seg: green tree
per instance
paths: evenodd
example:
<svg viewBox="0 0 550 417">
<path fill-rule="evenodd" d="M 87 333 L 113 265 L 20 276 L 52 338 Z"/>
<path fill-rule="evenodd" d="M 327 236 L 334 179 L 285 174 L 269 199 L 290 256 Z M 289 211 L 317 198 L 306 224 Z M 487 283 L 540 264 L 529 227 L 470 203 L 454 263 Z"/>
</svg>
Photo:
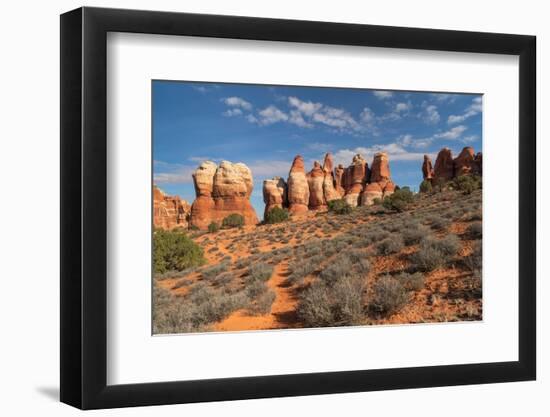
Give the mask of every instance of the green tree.
<svg viewBox="0 0 550 417">
<path fill-rule="evenodd" d="M 419 188 L 421 193 L 431 193 L 433 189 L 431 181 L 425 180 L 423 180 Z"/>
<path fill-rule="evenodd" d="M 220 227 L 218 223 L 213 221 L 208 226 L 208 232 L 210 233 L 214 233 L 218 231 L 219 231 Z"/>
<path fill-rule="evenodd" d="M 175 232 L 160 230 L 155 230 L 153 237 L 153 260 L 155 273 L 162 273 L 173 270 L 180 271 L 192 267 L 199 266 L 205 263 L 204 254 L 203 249 L 185 234 L 180 232 Z"/>
<path fill-rule="evenodd" d="M 264 221 L 268 224 L 273 224 L 283 222 L 287 220 L 288 220 L 289 216 L 288 210 L 283 208 L 278 207 L 274 207 L 274 208 L 270 210 L 266 213 Z"/>
<path fill-rule="evenodd" d="M 403 187 L 392 194 L 384 198 L 383 205 L 386 209 L 398 211 L 400 212 L 405 210 L 414 200 L 414 194 L 411 192 L 409 187 Z"/>
<path fill-rule="evenodd" d="M 335 199 L 337 200 L 332 200 L 328 202 L 328 210 L 336 214 L 347 214 L 351 213 L 353 209 L 345 200 L 341 199 Z"/>
<path fill-rule="evenodd" d="M 241 214 L 233 213 L 223 219 L 222 223 L 222 227 L 226 228 L 230 228 L 241 227 L 244 225 L 244 218 Z"/>
</svg>

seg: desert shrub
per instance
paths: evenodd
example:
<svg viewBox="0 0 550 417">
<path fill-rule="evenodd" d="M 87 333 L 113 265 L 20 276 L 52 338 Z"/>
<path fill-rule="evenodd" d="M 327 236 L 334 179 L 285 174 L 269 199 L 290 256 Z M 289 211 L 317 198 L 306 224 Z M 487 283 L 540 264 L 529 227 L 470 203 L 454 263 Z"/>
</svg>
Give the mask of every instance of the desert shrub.
<svg viewBox="0 0 550 417">
<path fill-rule="evenodd" d="M 212 279 L 209 281 L 213 284 L 220 286 L 225 286 L 229 284 L 234 280 L 235 276 L 230 272 L 223 272 Z"/>
<path fill-rule="evenodd" d="M 265 282 L 259 281 L 254 281 L 250 283 L 249 283 L 246 288 L 246 292 L 247 296 L 251 299 L 255 299 L 257 297 L 268 290 L 268 288 Z"/>
<path fill-rule="evenodd" d="M 195 319 L 198 324 L 204 324 L 216 322 L 224 319 L 235 310 L 245 307 L 248 303 L 248 299 L 243 292 L 232 294 L 228 294 L 220 292 L 215 292 L 207 299 L 198 305 L 197 306 L 197 311 Z"/>
<path fill-rule="evenodd" d="M 204 254 L 203 249 L 189 238 L 186 234 L 177 232 L 172 232 L 161 230 L 155 230 L 153 237 L 153 247 L 154 251 L 153 258 L 154 269 L 155 273 L 163 273 L 173 270 L 181 271 L 191 267 L 199 266 L 205 263 Z"/>
<path fill-rule="evenodd" d="M 332 286 L 328 286 L 321 281 L 315 282 L 306 290 L 302 293 L 297 308 L 297 315 L 302 320 L 306 327 L 339 326 L 354 324 L 361 322 L 363 315 L 363 304 L 362 295 L 364 288 L 361 280 L 347 276 L 341 279 Z"/>
<path fill-rule="evenodd" d="M 250 281 L 259 281 L 264 282 L 270 279 L 273 271 L 273 266 L 269 265 L 265 263 L 259 263 L 255 264 L 252 264 L 249 268 L 248 272 Z"/>
<path fill-rule="evenodd" d="M 475 239 L 480 239 L 482 236 L 482 223 L 480 222 L 475 222 L 471 224 L 470 224 L 466 230 L 467 235 L 472 238 Z"/>
<path fill-rule="evenodd" d="M 227 271 L 227 270 L 229 266 L 229 262 L 225 261 L 218 264 L 202 269 L 201 274 L 205 279 L 211 279 L 215 277 L 223 272 Z"/>
<path fill-rule="evenodd" d="M 200 331 L 208 324 L 224 319 L 232 312 L 247 305 L 248 299 L 243 291 L 231 294 L 214 290 L 203 284 L 199 283 L 192 287 L 187 298 L 175 297 L 165 290 L 155 287 L 153 294 L 153 333 L 180 333 Z"/>
<path fill-rule="evenodd" d="M 402 285 L 406 289 L 412 291 L 418 291 L 424 288 L 424 283 L 425 279 L 423 274 L 419 272 L 413 273 L 402 272 L 395 277 Z"/>
<path fill-rule="evenodd" d="M 431 181 L 427 180 L 423 180 L 421 184 L 420 185 L 419 189 L 421 193 L 430 193 L 434 190 L 433 189 Z"/>
<path fill-rule="evenodd" d="M 290 265 L 291 274 L 288 278 L 289 282 L 293 284 L 301 284 L 306 276 L 314 272 L 318 265 L 317 263 L 313 262 L 313 260 L 309 260 L 305 261 L 300 260 L 295 262 Z"/>
<path fill-rule="evenodd" d="M 338 199 L 334 200 L 328 201 L 328 208 L 329 212 L 332 212 L 339 215 L 352 213 L 353 209 L 345 200 L 341 199 Z"/>
<path fill-rule="evenodd" d="M 208 226 L 208 232 L 210 233 L 214 233 L 218 231 L 219 231 L 220 227 L 218 223 L 216 222 L 211 222 Z"/>
<path fill-rule="evenodd" d="M 432 185 L 434 191 L 441 192 L 442 192 L 446 189 L 447 181 L 442 177 L 437 177 L 439 178 L 435 178 Z"/>
<path fill-rule="evenodd" d="M 319 277 L 323 282 L 329 286 L 333 286 L 336 282 L 344 277 L 354 275 L 353 269 L 353 265 L 349 257 L 345 256 L 341 256 L 331 263 L 324 269 L 323 269 L 319 275 Z"/>
<path fill-rule="evenodd" d="M 222 222 L 222 227 L 226 228 L 230 228 L 241 227 L 244 225 L 244 218 L 241 214 L 233 213 L 224 218 Z"/>
<path fill-rule="evenodd" d="M 196 267 L 192 267 L 181 271 L 175 270 L 165 271 L 167 272 L 161 273 L 155 273 L 154 277 L 158 280 L 162 280 L 172 278 L 176 278 L 184 276 L 189 274 L 193 272 L 197 269 Z"/>
<path fill-rule="evenodd" d="M 272 208 L 268 213 L 266 213 L 264 221 L 268 224 L 274 224 L 283 222 L 287 220 L 288 220 L 289 216 L 288 210 L 283 208 L 277 207 Z"/>
<path fill-rule="evenodd" d="M 331 292 L 331 302 L 332 322 L 336 325 L 349 325 L 359 323 L 363 317 L 363 304 L 362 295 L 364 287 L 361 280 L 349 277 L 337 281 Z"/>
<path fill-rule="evenodd" d="M 399 252 L 404 246 L 403 239 L 400 235 L 393 235 L 389 237 L 382 240 L 376 244 L 376 250 L 379 255 L 388 255 Z"/>
<path fill-rule="evenodd" d="M 153 326 L 153 333 L 158 334 L 190 332 L 196 330 L 193 324 L 193 317 L 195 313 L 194 306 L 183 302 L 180 298 L 174 297 L 169 291 L 155 285 L 153 292 L 153 312 L 152 316 Z"/>
<path fill-rule="evenodd" d="M 251 257 L 247 257 L 243 258 L 239 258 L 236 262 L 235 264 L 236 268 L 240 269 L 248 267 L 251 263 L 252 261 Z"/>
<path fill-rule="evenodd" d="M 450 226 L 451 222 L 447 219 L 440 217 L 437 216 L 433 218 L 432 217 L 431 224 L 432 229 L 437 230 L 441 230 L 445 229 Z"/>
<path fill-rule="evenodd" d="M 482 214 L 481 210 L 476 210 L 478 211 L 474 211 L 466 213 L 464 217 L 464 220 L 469 221 L 481 221 L 482 219 Z"/>
<path fill-rule="evenodd" d="M 377 197 L 373 199 L 373 205 L 377 205 L 375 206 L 381 205 L 383 201 L 382 199 Z"/>
<path fill-rule="evenodd" d="M 329 293 L 325 285 L 320 282 L 316 282 L 303 292 L 296 309 L 298 318 L 302 320 L 306 327 L 318 327 L 330 325 L 333 319 L 330 303 Z"/>
<path fill-rule="evenodd" d="M 471 194 L 475 190 L 482 188 L 482 181 L 480 176 L 474 175 L 463 175 L 456 177 L 453 181 L 453 188 L 463 192 L 465 194 Z"/>
<path fill-rule="evenodd" d="M 449 235 L 444 238 L 439 240 L 431 238 L 426 238 L 421 242 L 419 250 L 411 255 L 410 260 L 418 269 L 426 271 L 431 271 L 448 263 L 456 254 L 460 248 L 460 241 L 456 235 Z"/>
<path fill-rule="evenodd" d="M 405 245 L 408 246 L 416 244 L 420 242 L 425 236 L 429 234 L 429 232 L 427 228 L 423 226 L 419 226 L 415 227 L 409 227 L 404 230 L 402 234 L 403 240 Z"/>
<path fill-rule="evenodd" d="M 373 286 L 373 293 L 368 306 L 375 312 L 386 314 L 391 314 L 400 310 L 408 301 L 409 297 L 406 289 L 398 280 L 389 276 L 381 276 Z"/>
<path fill-rule="evenodd" d="M 176 281 L 176 282 L 171 288 L 174 290 L 180 288 L 191 285 L 193 282 L 193 280 L 187 278 L 183 278 Z"/>
<path fill-rule="evenodd" d="M 387 209 L 396 211 L 400 212 L 404 210 L 413 202 L 414 198 L 414 194 L 410 191 L 409 187 L 404 187 L 396 191 L 389 196 L 385 197 L 383 201 L 383 206 Z"/>
<path fill-rule="evenodd" d="M 464 260 L 466 267 L 472 271 L 479 271 L 482 267 L 482 241 L 476 241 L 473 246 L 472 253 L 467 257 Z"/>
<path fill-rule="evenodd" d="M 250 309 L 252 313 L 259 314 L 266 314 L 270 313 L 273 302 L 275 301 L 276 295 L 274 291 L 269 289 L 259 295 L 251 309 Z"/>
</svg>

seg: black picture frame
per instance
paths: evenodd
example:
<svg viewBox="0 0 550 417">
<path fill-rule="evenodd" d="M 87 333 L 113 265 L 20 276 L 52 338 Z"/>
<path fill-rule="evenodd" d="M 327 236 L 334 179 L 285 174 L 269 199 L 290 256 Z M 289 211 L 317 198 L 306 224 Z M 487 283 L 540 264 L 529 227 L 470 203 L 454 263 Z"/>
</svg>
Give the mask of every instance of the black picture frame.
<svg viewBox="0 0 550 417">
<path fill-rule="evenodd" d="M 61 325 L 61 401 L 82 409 L 106 408 L 352 392 L 534 380 L 536 376 L 536 93 L 536 38 L 532 36 L 273 19 L 83 7 L 61 15 Z M 514 55 L 519 56 L 519 305 L 519 361 L 506 362 L 264 376 L 107 386 L 107 287 L 106 283 L 107 203 L 107 124 L 106 95 L 107 91 L 106 50 L 108 32 L 120 32 L 328 44 Z"/>
</svg>

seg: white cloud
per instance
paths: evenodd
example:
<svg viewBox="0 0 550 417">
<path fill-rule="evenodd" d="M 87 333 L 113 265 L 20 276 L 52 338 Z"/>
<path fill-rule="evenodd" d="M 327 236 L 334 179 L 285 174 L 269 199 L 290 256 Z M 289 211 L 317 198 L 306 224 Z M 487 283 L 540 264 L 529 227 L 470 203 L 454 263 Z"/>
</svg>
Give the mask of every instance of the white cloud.
<svg viewBox="0 0 550 417">
<path fill-rule="evenodd" d="M 239 108 L 229 108 L 221 114 L 227 117 L 239 116 L 243 114 L 242 110 Z"/>
<path fill-rule="evenodd" d="M 368 107 L 365 107 L 360 114 L 360 120 L 366 124 L 369 125 L 373 125 L 376 120 L 376 116 L 374 112 Z"/>
<path fill-rule="evenodd" d="M 361 126 L 346 110 L 327 106 L 323 106 L 320 111 L 317 112 L 312 115 L 312 119 L 316 122 L 323 124 L 341 131 L 357 131 L 361 130 Z"/>
<path fill-rule="evenodd" d="M 327 152 L 334 148 L 332 144 L 316 142 L 312 142 L 314 143 L 310 143 L 307 145 L 308 149 L 315 151 L 322 152 Z"/>
<path fill-rule="evenodd" d="M 289 122 L 303 128 L 312 128 L 313 124 L 310 123 L 305 120 L 299 110 L 291 110 L 290 115 Z"/>
<path fill-rule="evenodd" d="M 430 96 L 432 96 L 436 101 L 440 102 L 444 102 L 451 103 L 455 101 L 459 95 L 458 94 L 440 93 L 431 93 Z"/>
<path fill-rule="evenodd" d="M 186 165 L 169 163 L 162 161 L 154 161 L 155 170 L 153 178 L 155 184 L 179 184 L 192 183 L 192 174 L 196 167 Z M 162 172 L 155 172 L 160 171 Z"/>
<path fill-rule="evenodd" d="M 423 110 L 419 115 L 426 124 L 431 124 L 429 125 L 437 124 L 440 120 L 440 115 L 436 106 L 423 101 L 422 106 Z"/>
<path fill-rule="evenodd" d="M 247 121 L 249 121 L 251 123 L 258 123 L 258 119 L 253 115 L 252 114 L 248 114 L 246 117 Z"/>
<path fill-rule="evenodd" d="M 447 120 L 448 124 L 454 124 L 463 122 L 467 119 L 478 114 L 482 111 L 482 97 L 477 97 L 472 100 L 472 102 L 465 110 L 463 114 L 459 115 L 450 115 Z"/>
<path fill-rule="evenodd" d="M 445 139 L 454 140 L 460 138 L 460 137 L 467 129 L 467 127 L 463 125 L 459 125 L 454 127 L 447 131 L 439 133 L 434 134 L 433 137 L 437 139 Z"/>
<path fill-rule="evenodd" d="M 374 96 L 378 98 L 379 99 L 388 99 L 392 97 L 393 95 L 393 93 L 389 91 L 376 90 L 372 92 Z"/>
<path fill-rule="evenodd" d="M 245 110 L 246 110 L 250 111 L 252 108 L 252 104 L 245 100 L 239 97 L 233 96 L 231 97 L 224 98 L 223 97 L 222 102 L 228 106 L 233 107 L 239 107 Z"/>
<path fill-rule="evenodd" d="M 406 103 L 404 102 L 397 103 L 395 106 L 394 111 L 398 113 L 411 111 L 412 107 L 413 107 L 411 102 L 410 101 Z"/>
<path fill-rule="evenodd" d="M 273 124 L 278 122 L 287 121 L 289 120 L 289 116 L 274 105 L 271 105 L 258 112 L 259 117 L 260 115 L 258 123 L 262 125 L 268 125 Z"/>
<path fill-rule="evenodd" d="M 479 139 L 479 136 L 475 135 L 470 135 L 463 138 L 462 137 L 462 142 L 466 143 L 470 143 L 475 141 Z"/>
<path fill-rule="evenodd" d="M 419 161 L 423 160 L 424 153 L 414 152 L 409 152 L 401 145 L 397 143 L 391 143 L 389 144 L 377 144 L 370 147 L 357 147 L 353 149 L 341 149 L 334 153 L 334 160 L 336 164 L 340 164 L 347 166 L 350 164 L 354 155 L 359 153 L 366 159 L 370 166 L 375 153 L 380 152 L 387 152 L 390 163 L 396 161 Z"/>
<path fill-rule="evenodd" d="M 316 103 L 309 101 L 306 102 L 301 100 L 296 97 L 290 96 L 292 97 L 288 97 L 288 101 L 290 106 L 296 108 L 300 112 L 307 116 L 311 117 L 315 113 L 319 111 L 323 106 L 321 103 Z"/>
</svg>

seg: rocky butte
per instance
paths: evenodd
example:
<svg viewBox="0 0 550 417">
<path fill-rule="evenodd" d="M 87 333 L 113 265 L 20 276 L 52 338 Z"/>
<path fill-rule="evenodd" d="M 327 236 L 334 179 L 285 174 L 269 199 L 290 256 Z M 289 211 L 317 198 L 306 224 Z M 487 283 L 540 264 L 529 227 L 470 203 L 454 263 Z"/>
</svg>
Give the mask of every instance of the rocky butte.
<svg viewBox="0 0 550 417">
<path fill-rule="evenodd" d="M 279 177 L 263 181 L 263 193 L 266 213 L 274 207 L 288 208 L 292 215 L 304 214 L 310 211 L 321 211 L 326 210 L 329 201 L 343 198 L 350 206 L 367 205 L 372 205 L 376 198 L 383 198 L 394 193 L 395 185 L 391 179 L 388 156 L 383 151 L 374 155 L 371 170 L 365 159 L 359 154 L 355 155 L 347 168 L 339 164 L 335 169 L 331 153 L 327 153 L 324 158 L 323 165 L 315 161 L 311 170 L 306 173 L 303 158 L 299 155 L 294 158 L 287 181 Z"/>
<path fill-rule="evenodd" d="M 250 170 L 244 163 L 232 163 L 228 161 L 223 161 L 218 165 L 210 161 L 204 161 L 192 174 L 195 188 L 196 198 L 191 207 L 189 224 L 200 229 L 206 229 L 210 223 L 215 222 L 221 225 L 224 218 L 235 213 L 244 216 L 245 225 L 253 225 L 258 223 L 258 219 L 249 199 L 253 189 L 253 178 Z"/>
<path fill-rule="evenodd" d="M 459 176 L 466 175 L 482 175 L 482 152 L 475 153 L 473 147 L 464 147 L 458 156 L 454 160 L 450 148 L 444 148 L 439 151 L 436 160 L 435 165 L 432 170 L 432 163 L 429 155 L 424 155 L 424 161 L 422 167 L 423 179 L 434 183 L 450 181 Z"/>
<path fill-rule="evenodd" d="M 167 196 L 164 192 L 154 184 L 153 189 L 153 224 L 155 228 L 159 228 L 169 230 L 176 228 L 188 228 L 188 219 L 190 211 L 190 205 L 178 196 Z"/>
</svg>

